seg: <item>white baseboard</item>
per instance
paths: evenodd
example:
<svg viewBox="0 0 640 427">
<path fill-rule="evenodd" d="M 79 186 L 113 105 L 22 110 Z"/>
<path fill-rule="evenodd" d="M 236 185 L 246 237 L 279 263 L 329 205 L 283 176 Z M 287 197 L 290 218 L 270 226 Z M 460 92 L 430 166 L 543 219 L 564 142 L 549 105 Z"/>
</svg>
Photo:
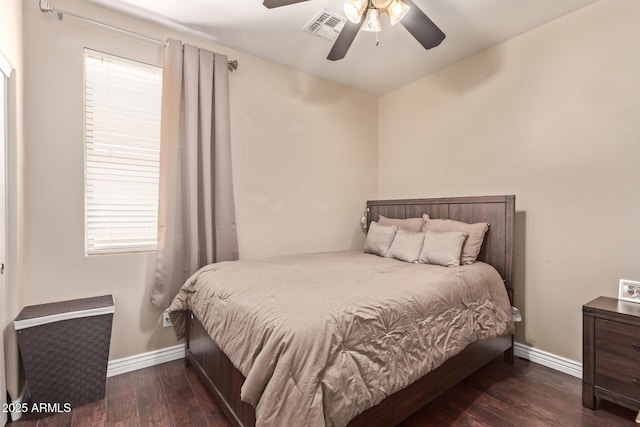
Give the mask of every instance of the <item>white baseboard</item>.
<svg viewBox="0 0 640 427">
<path fill-rule="evenodd" d="M 184 358 L 185 354 L 185 344 L 180 344 L 174 346 L 141 354 L 110 361 L 107 368 L 107 377 L 114 376 L 137 370 Z"/>
<path fill-rule="evenodd" d="M 567 374 L 582 379 L 582 364 L 576 361 L 569 359 L 519 343 L 514 343 L 514 355 Z"/>
<path fill-rule="evenodd" d="M 21 408 L 23 403 L 26 404 L 29 398 L 29 392 L 28 388 L 25 384 L 20 394 L 17 399 L 16 399 L 11 402 L 13 408 Z M 19 411 L 11 411 L 11 417 L 12 423 L 20 419 L 23 413 Z"/>
<path fill-rule="evenodd" d="M 109 362 L 107 372 L 107 377 L 114 376 L 141 369 L 184 358 L 185 352 L 185 345 L 181 344 L 175 346 L 128 357 L 113 360 Z M 582 364 L 578 362 L 541 350 L 516 342 L 514 345 L 514 355 L 575 377 L 582 378 Z"/>
</svg>

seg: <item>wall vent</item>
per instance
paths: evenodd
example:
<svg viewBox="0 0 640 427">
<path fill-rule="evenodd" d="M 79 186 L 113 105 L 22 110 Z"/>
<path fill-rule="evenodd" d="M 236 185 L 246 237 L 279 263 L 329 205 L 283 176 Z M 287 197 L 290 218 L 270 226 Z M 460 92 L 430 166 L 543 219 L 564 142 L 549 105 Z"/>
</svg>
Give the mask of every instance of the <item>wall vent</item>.
<svg viewBox="0 0 640 427">
<path fill-rule="evenodd" d="M 323 9 L 303 27 L 303 30 L 310 33 L 327 40 L 334 40 L 338 35 L 344 26 L 346 19 L 326 9 Z"/>
</svg>

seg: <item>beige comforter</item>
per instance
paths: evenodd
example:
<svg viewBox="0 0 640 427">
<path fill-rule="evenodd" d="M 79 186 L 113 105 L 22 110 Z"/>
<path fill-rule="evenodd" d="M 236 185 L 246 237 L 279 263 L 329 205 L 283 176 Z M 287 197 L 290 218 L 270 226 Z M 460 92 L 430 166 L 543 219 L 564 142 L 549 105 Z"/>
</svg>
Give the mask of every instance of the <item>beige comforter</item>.
<svg viewBox="0 0 640 427">
<path fill-rule="evenodd" d="M 290 256 L 250 261 L 224 262 L 203 267 L 186 282 L 169 308 L 178 336 L 184 335 L 184 319 L 177 311 L 192 310 L 215 341 L 246 378 L 241 398 L 256 407 L 257 426 L 343 426 L 359 413 L 418 379 L 476 340 L 512 333 L 513 326 L 508 298 L 500 277 L 493 267 L 482 263 L 454 268 L 409 263 L 351 251 Z"/>
</svg>

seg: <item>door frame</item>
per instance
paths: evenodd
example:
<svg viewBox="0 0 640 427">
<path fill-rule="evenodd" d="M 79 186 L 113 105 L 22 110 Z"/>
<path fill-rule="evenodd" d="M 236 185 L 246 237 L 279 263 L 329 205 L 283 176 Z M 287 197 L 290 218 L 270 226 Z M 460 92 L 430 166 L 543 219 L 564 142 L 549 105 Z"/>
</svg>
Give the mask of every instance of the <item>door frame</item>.
<svg viewBox="0 0 640 427">
<path fill-rule="evenodd" d="M 0 51 L 0 163 L 0 183 L 4 188 L 0 189 L 0 209 L 4 212 L 0 212 L 0 218 L 4 219 L 0 223 L 0 232 L 2 235 L 0 242 L 4 247 L 0 248 L 0 262 L 2 271 L 0 271 L 0 388 L 0 404 L 5 408 L 7 394 L 6 385 L 6 381 L 4 345 L 4 330 L 6 326 L 8 309 L 7 302 L 6 276 L 4 272 L 6 262 L 7 242 L 7 210 L 6 199 L 7 195 L 6 174 L 6 159 L 8 134 L 7 129 L 8 125 L 7 120 L 7 101 L 8 81 L 11 76 L 13 70 L 5 56 Z M 7 412 L 0 409 L 0 426 L 4 426 L 7 421 Z"/>
</svg>

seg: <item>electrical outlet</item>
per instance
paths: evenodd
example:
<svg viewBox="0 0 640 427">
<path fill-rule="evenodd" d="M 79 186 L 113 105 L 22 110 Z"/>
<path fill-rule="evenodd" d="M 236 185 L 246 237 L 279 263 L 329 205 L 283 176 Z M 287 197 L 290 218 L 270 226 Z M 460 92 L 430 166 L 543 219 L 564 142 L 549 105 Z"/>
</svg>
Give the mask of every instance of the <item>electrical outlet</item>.
<svg viewBox="0 0 640 427">
<path fill-rule="evenodd" d="M 165 311 L 164 313 L 163 311 L 163 327 L 165 328 L 173 326 L 169 316 L 169 313 Z"/>
</svg>

